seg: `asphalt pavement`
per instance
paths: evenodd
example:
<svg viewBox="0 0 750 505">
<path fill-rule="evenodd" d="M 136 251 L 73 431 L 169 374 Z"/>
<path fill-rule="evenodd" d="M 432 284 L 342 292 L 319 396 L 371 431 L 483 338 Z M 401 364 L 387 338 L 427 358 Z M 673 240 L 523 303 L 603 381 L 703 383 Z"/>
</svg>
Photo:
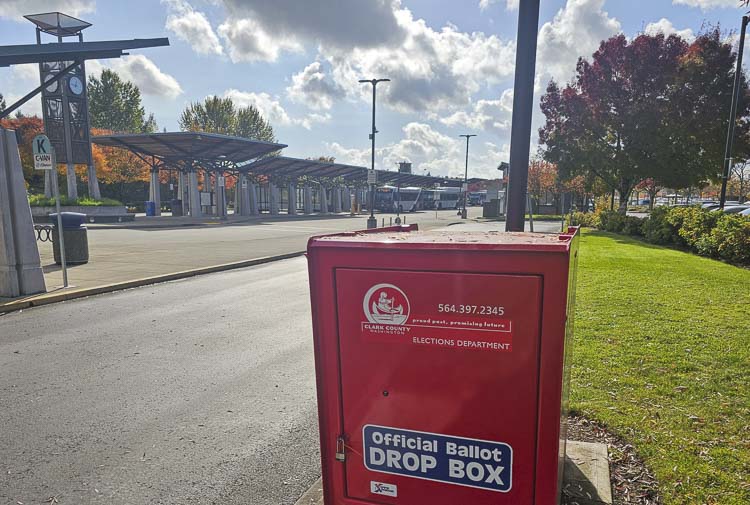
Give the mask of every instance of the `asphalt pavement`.
<svg viewBox="0 0 750 505">
<path fill-rule="evenodd" d="M 0 316 L 0 504 L 76 503 L 137 504 L 292 504 L 319 475 L 314 373 L 306 264 L 304 258 L 55 304 Z"/>
<path fill-rule="evenodd" d="M 291 505 L 319 476 L 314 367 L 306 259 L 293 259 L 37 307 L 0 316 L 0 504 L 216 504 Z M 459 229 L 486 229 L 498 224 L 465 223 Z"/>
<path fill-rule="evenodd" d="M 78 288 L 86 288 L 246 260 L 304 250 L 309 236 L 355 230 L 366 228 L 367 215 L 272 217 L 265 216 L 237 221 L 202 220 L 199 226 L 170 226 L 171 218 L 144 218 L 135 223 L 107 225 L 93 225 L 88 231 L 90 258 L 87 264 L 72 266 L 68 269 L 68 277 L 71 284 Z M 454 210 L 409 213 L 402 216 L 407 224 L 418 223 L 421 230 L 442 226 L 461 220 Z M 38 242 L 48 291 L 63 285 L 60 267 L 54 264 L 51 242 Z M 397 216 L 392 214 L 377 214 L 378 225 L 387 224 Z M 469 217 L 481 216 L 481 207 L 469 207 Z M 184 223 L 184 218 L 177 218 L 177 222 Z"/>
</svg>

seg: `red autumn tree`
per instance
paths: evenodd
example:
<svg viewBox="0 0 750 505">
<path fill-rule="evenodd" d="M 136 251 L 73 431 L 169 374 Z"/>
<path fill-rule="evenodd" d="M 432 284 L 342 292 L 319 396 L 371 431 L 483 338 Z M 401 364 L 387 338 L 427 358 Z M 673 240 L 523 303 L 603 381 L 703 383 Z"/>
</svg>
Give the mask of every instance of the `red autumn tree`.
<svg viewBox="0 0 750 505">
<path fill-rule="evenodd" d="M 23 116 L 23 117 L 4 119 L 0 122 L 1 127 L 15 131 L 25 179 L 29 187 L 33 190 L 43 189 L 44 180 L 44 176 L 43 172 L 34 170 L 34 164 L 32 154 L 32 141 L 35 136 L 44 133 L 44 127 L 42 119 L 36 116 Z"/>
<path fill-rule="evenodd" d="M 715 114 L 717 110 L 728 110 L 732 91 L 735 57 L 732 47 L 724 41 L 718 28 L 699 35 L 691 45 L 677 35 L 641 35 L 629 41 L 623 34 L 603 41 L 590 60 L 579 59 L 575 81 L 562 88 L 552 81 L 540 104 L 547 121 L 540 131 L 540 142 L 546 145 L 545 159 L 558 165 L 564 178 L 579 175 L 594 175 L 620 194 L 620 212 L 625 212 L 630 194 L 640 181 L 650 178 L 665 186 L 683 188 L 699 185 L 703 181 L 717 177 L 722 170 L 725 124 L 724 115 Z M 743 76 L 741 98 L 738 110 L 738 138 L 747 139 L 749 103 L 747 85 Z M 741 141 L 736 144 L 738 152 L 747 151 L 747 142 Z"/>
<path fill-rule="evenodd" d="M 536 208 L 547 193 L 558 193 L 558 187 L 557 183 L 558 177 L 558 173 L 557 166 L 541 159 L 534 159 L 529 163 L 528 178 L 528 192 Z"/>
</svg>

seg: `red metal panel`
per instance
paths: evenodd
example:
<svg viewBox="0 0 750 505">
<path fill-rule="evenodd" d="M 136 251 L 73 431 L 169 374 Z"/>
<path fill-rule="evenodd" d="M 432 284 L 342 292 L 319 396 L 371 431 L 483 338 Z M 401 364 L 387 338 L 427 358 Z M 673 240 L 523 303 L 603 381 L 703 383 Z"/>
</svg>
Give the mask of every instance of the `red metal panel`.
<svg viewBox="0 0 750 505">
<path fill-rule="evenodd" d="M 344 433 L 351 452 L 346 462 L 347 496 L 382 503 L 417 503 L 428 498 L 431 505 L 531 503 L 533 494 L 533 464 L 535 452 L 538 350 L 541 286 L 540 277 L 449 273 L 338 269 L 336 273 Z M 364 466 L 362 431 L 367 424 L 499 442 L 511 446 L 514 460 L 508 492 L 504 493 L 437 482 L 426 482 L 424 477 L 404 477 L 369 471 Z M 398 489 L 398 499 L 371 494 L 372 481 L 391 484 Z M 384 310 L 374 316 L 380 300 L 384 300 Z M 387 315 L 389 306 L 392 310 L 401 309 L 392 318 Z"/>
<path fill-rule="evenodd" d="M 374 503 L 395 503 L 407 505 L 506 503 L 549 505 L 557 503 L 564 441 L 567 384 L 577 246 L 576 229 L 561 236 L 517 234 L 403 232 L 396 227 L 384 233 L 348 234 L 311 239 L 308 248 L 314 331 L 325 505 L 362 505 Z M 536 313 L 537 327 L 520 341 L 511 319 L 511 340 L 497 335 L 495 344 L 510 344 L 503 350 L 472 349 L 397 343 L 377 331 L 354 326 L 364 312 L 363 298 L 373 283 L 397 285 L 400 278 L 419 288 L 418 301 L 409 293 L 410 315 L 427 299 L 431 305 L 461 289 L 463 297 L 485 296 L 479 286 L 513 283 L 511 302 L 497 301 L 509 307 L 543 307 L 541 314 Z M 512 490 L 502 493 L 365 470 L 362 453 L 362 423 L 408 430 L 503 442 L 496 433 L 508 433 L 509 441 L 524 447 L 513 452 Z M 520 391 L 536 390 L 536 394 L 513 397 L 513 388 L 499 389 L 517 357 L 531 354 L 533 365 L 526 367 L 522 376 L 513 377 L 510 384 Z M 397 483 L 398 496 L 370 493 L 368 474 L 382 475 L 381 483 Z M 337 436 L 347 434 L 346 463 L 335 460 Z M 405 304 L 399 295 L 385 293 L 392 306 Z M 536 439 L 536 449 L 526 450 L 525 441 Z M 443 329 L 426 329 L 444 339 Z M 529 306 L 528 299 L 536 296 L 537 301 Z M 495 501 L 481 501 L 490 494 Z M 475 278 L 485 280 L 472 287 Z M 518 491 L 515 500 L 504 501 Z M 479 394 L 489 399 L 480 403 Z M 355 332 L 359 340 L 349 338 Z"/>
</svg>

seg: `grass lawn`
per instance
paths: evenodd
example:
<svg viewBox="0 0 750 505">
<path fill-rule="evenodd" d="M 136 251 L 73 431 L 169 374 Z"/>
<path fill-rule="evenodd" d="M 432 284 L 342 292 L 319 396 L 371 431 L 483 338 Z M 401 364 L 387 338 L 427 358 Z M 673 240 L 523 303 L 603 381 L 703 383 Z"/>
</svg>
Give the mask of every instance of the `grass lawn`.
<svg viewBox="0 0 750 505">
<path fill-rule="evenodd" d="M 750 270 L 602 232 L 586 231 L 583 236 L 579 261 L 571 399 L 571 409 L 608 425 L 610 429 L 632 443 L 659 480 L 665 504 L 750 504 Z"/>
</svg>

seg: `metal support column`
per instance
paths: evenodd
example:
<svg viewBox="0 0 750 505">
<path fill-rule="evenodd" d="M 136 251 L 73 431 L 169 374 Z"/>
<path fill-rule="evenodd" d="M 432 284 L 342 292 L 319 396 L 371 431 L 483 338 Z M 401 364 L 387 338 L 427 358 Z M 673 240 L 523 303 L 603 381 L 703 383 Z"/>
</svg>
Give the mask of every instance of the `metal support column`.
<svg viewBox="0 0 750 505">
<path fill-rule="evenodd" d="M 519 3 L 519 16 L 517 42 L 512 120 L 510 163 L 510 173 L 508 193 L 508 203 L 506 221 L 506 231 L 523 231 L 528 179 L 528 170 L 534 87 L 535 70 L 540 0 L 525 0 Z"/>
</svg>

